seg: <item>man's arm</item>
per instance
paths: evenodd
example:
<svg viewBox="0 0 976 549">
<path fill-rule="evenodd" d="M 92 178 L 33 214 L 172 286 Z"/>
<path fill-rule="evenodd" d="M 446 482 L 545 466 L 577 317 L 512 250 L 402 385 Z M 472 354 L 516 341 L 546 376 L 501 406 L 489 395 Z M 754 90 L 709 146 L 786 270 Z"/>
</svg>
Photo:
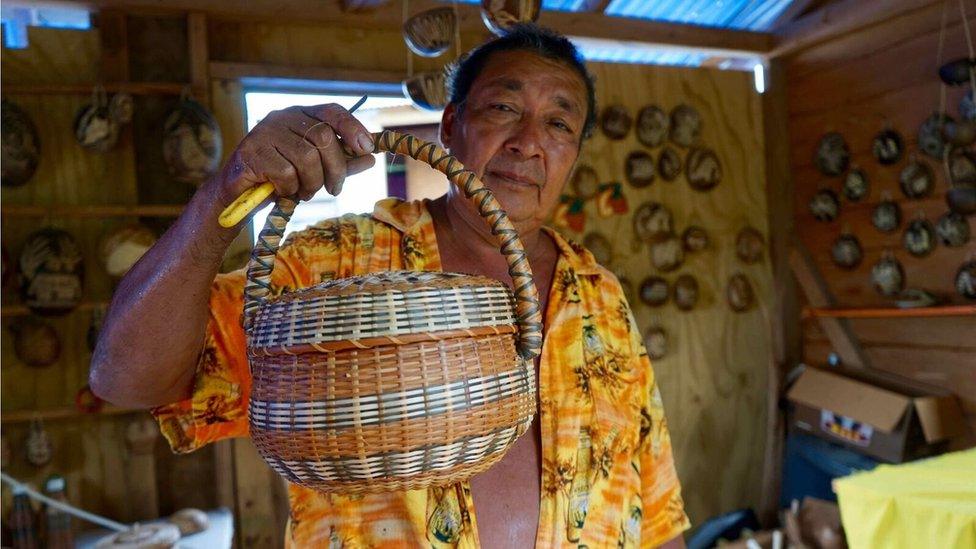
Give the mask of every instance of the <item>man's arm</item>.
<svg viewBox="0 0 976 549">
<path fill-rule="evenodd" d="M 277 196 L 297 196 L 305 201 L 323 186 L 334 195 L 340 190 L 346 175 L 360 172 L 373 165 L 372 141 L 365 127 L 337 104 L 312 107 L 294 107 L 270 114 L 244 138 L 221 171 L 197 192 L 179 219 L 121 280 L 115 292 L 92 359 L 90 385 L 96 395 L 119 406 L 148 407 L 175 402 L 189 396 L 208 317 L 209 291 L 226 249 L 241 228 L 224 229 L 216 222 L 220 212 L 246 189 L 267 181 L 273 182 Z M 342 152 L 336 133 L 358 153 L 367 155 L 347 162 Z"/>
</svg>

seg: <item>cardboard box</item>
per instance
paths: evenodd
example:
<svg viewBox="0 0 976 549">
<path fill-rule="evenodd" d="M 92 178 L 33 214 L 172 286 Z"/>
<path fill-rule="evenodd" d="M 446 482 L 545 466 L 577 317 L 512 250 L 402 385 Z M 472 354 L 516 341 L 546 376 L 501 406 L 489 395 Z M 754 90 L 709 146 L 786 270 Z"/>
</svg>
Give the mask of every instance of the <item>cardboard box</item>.
<svg viewBox="0 0 976 549">
<path fill-rule="evenodd" d="M 952 438 L 963 434 L 966 429 L 958 402 L 950 391 L 877 370 L 858 370 L 838 368 L 824 369 L 807 367 L 787 393 L 787 397 L 793 404 L 790 420 L 790 428 L 817 436 L 887 462 L 898 463 L 944 452 Z"/>
</svg>

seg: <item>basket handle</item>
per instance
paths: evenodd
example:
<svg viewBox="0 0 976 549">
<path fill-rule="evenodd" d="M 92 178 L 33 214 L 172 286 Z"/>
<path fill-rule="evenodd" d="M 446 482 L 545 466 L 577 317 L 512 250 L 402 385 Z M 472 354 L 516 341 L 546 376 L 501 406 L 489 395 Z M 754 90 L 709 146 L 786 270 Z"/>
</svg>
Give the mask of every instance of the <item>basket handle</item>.
<svg viewBox="0 0 976 549">
<path fill-rule="evenodd" d="M 507 261 L 514 288 L 517 321 L 519 328 L 517 351 L 524 360 L 532 360 L 540 354 L 542 343 L 542 324 L 538 292 L 533 280 L 531 268 L 517 231 L 491 192 L 474 172 L 465 169 L 459 160 L 437 145 L 409 135 L 386 130 L 372 135 L 374 142 L 374 153 L 387 152 L 406 155 L 426 163 L 446 175 L 477 208 L 482 217 L 488 222 Z M 245 330 L 250 331 L 255 312 L 271 294 L 271 275 L 284 230 L 297 204 L 293 198 L 279 197 L 257 239 L 247 267 L 247 280 L 244 290 L 245 299 L 243 321 Z M 352 156 L 351 150 L 343 143 L 345 154 Z"/>
</svg>

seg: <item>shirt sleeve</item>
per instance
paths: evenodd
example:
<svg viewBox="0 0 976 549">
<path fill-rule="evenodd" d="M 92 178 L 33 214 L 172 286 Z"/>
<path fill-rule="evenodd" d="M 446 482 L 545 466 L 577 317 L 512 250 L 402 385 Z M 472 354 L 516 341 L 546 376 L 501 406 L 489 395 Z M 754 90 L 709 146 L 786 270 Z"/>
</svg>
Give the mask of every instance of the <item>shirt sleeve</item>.
<svg viewBox="0 0 976 549">
<path fill-rule="evenodd" d="M 246 280 L 245 269 L 218 275 L 212 284 L 209 302 L 210 315 L 206 328 L 204 346 L 197 363 L 191 396 L 185 400 L 153 408 L 152 413 L 158 422 L 161 430 L 174 452 L 187 453 L 220 439 L 247 436 L 249 431 L 247 410 L 251 384 L 251 379 L 246 352 L 246 338 L 241 322 L 243 307 L 243 288 Z M 281 246 L 272 276 L 273 288 L 297 288 L 308 273 L 301 246 Z"/>
</svg>

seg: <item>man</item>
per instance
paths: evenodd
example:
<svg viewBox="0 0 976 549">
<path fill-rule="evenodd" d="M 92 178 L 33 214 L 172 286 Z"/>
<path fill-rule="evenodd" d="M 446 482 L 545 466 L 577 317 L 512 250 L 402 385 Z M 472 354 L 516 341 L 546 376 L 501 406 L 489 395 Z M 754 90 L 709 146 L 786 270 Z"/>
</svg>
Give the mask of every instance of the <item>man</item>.
<svg viewBox="0 0 976 549">
<path fill-rule="evenodd" d="M 540 409 L 532 429 L 492 469 L 456 486 L 353 497 L 321 494 L 290 485 L 291 517 L 286 543 L 290 546 L 383 547 L 445 546 L 498 548 L 549 547 L 683 547 L 681 533 L 688 526 L 671 457 L 670 441 L 653 373 L 618 282 L 587 253 L 542 225 L 551 213 L 579 155 L 582 142 L 593 126 L 595 104 L 592 80 L 568 40 L 526 24 L 474 51 L 457 69 L 441 126 L 441 142 L 491 188 L 520 232 L 542 299 L 546 338 L 537 367 Z M 175 451 L 186 452 L 223 437 L 247 435 L 247 403 L 250 384 L 240 318 L 243 273 L 215 276 L 223 253 L 237 231 L 221 229 L 215 220 L 222 209 L 247 188 L 272 180 L 278 194 L 309 199 L 322 185 L 334 195 L 346 176 L 370 166 L 372 144 L 364 127 L 340 106 L 328 105 L 273 112 L 245 137 L 220 174 L 201 188 L 177 223 L 119 284 L 94 357 L 91 382 L 97 395 L 122 405 L 152 407 Z M 277 287 L 305 287 L 327 279 L 395 269 L 459 271 L 483 275 L 510 283 L 504 259 L 486 225 L 460 192 L 453 188 L 443 197 L 429 202 L 380 201 L 372 214 L 329 220 L 293 235 L 280 251 L 272 281 Z M 338 145 L 336 133 L 361 156 L 347 162 Z"/>
</svg>

